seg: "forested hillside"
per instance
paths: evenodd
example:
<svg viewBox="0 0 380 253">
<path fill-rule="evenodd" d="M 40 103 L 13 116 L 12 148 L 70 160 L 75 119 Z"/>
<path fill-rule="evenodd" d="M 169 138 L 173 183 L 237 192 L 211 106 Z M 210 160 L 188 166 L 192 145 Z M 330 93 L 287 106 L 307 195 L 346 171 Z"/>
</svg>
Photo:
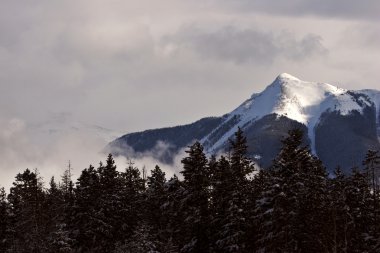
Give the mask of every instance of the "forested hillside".
<svg viewBox="0 0 380 253">
<path fill-rule="evenodd" d="M 109 155 L 104 163 L 84 169 L 76 182 L 72 182 L 69 168 L 59 181 L 52 178 L 46 188 L 36 171 L 25 170 L 17 175 L 8 195 L 3 188 L 0 192 L 0 252 L 129 252 L 133 253 L 152 252 L 298 252 L 380 252 L 380 226 L 379 189 L 377 171 L 380 167 L 380 157 L 377 151 L 369 151 L 364 159 L 365 171 L 360 171 L 354 168 L 349 176 L 344 175 L 338 167 L 333 175 L 328 175 L 321 161 L 311 154 L 309 147 L 302 145 L 303 135 L 300 130 L 292 130 L 282 142 L 283 146 L 270 168 L 266 170 L 255 171 L 253 163 L 246 155 L 248 144 L 242 132 L 239 128 L 230 144 L 230 150 L 226 156 L 207 158 L 199 141 L 188 148 L 182 162 L 181 180 L 176 175 L 167 180 L 164 173 L 157 165 L 146 178 L 132 163 L 122 172 L 117 171 L 113 157 Z"/>
</svg>

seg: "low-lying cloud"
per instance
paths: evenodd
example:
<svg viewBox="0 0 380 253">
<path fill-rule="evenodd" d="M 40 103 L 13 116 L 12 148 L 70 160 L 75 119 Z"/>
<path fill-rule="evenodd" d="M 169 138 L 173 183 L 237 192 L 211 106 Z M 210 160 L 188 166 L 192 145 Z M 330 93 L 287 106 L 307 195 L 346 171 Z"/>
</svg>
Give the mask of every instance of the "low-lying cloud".
<svg viewBox="0 0 380 253">
<path fill-rule="evenodd" d="M 38 125 L 27 125 L 23 120 L 15 118 L 0 123 L 0 166 L 1 170 L 0 187 L 4 186 L 8 191 L 17 173 L 23 172 L 27 168 L 33 170 L 37 168 L 46 185 L 48 188 L 48 182 L 53 175 L 58 181 L 70 162 L 73 169 L 74 180 L 78 177 L 83 169 L 87 168 L 91 164 L 96 168 L 100 161 L 106 161 L 107 154 L 103 149 L 112 139 L 117 137 L 120 133 L 99 127 L 76 122 L 68 122 L 69 118 L 64 115 L 58 115 L 58 117 L 52 116 L 53 121 L 42 123 Z M 159 160 L 159 157 L 168 152 L 169 145 L 159 141 L 151 151 L 143 153 L 135 153 L 132 148 L 129 151 L 129 157 L 114 157 L 119 171 L 123 171 L 128 165 L 131 160 L 141 171 L 144 167 L 149 175 L 150 170 L 154 169 L 155 165 L 159 165 L 169 178 L 175 174 L 179 175 L 181 165 L 180 161 L 185 153 L 181 151 L 175 156 L 173 164 L 169 165 L 162 164 Z"/>
<path fill-rule="evenodd" d="M 171 145 L 162 141 L 158 141 L 154 148 L 152 150 L 141 153 L 135 153 L 131 147 L 129 150 L 129 157 L 120 156 L 114 157 L 118 165 L 119 163 L 119 170 L 123 168 L 122 164 L 128 164 L 131 160 L 140 170 L 145 168 L 149 176 L 151 171 L 157 165 L 164 171 L 168 180 L 174 175 L 176 175 L 181 178 L 182 165 L 181 160 L 186 156 L 185 149 L 182 149 L 175 153 L 171 153 L 173 158 L 173 162 L 169 164 L 161 162 L 161 157 L 171 151 L 168 149 Z"/>
</svg>

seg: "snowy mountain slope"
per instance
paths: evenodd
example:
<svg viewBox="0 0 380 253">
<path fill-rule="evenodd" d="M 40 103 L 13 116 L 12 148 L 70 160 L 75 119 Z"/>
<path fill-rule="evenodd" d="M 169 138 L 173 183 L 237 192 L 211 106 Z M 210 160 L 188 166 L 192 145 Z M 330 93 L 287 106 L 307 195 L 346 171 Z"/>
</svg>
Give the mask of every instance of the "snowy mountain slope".
<svg viewBox="0 0 380 253">
<path fill-rule="evenodd" d="M 310 144 L 312 150 L 324 163 L 330 171 L 340 164 L 348 174 L 352 166 L 361 166 L 361 162 L 368 149 L 380 149 L 380 91 L 374 90 L 361 90 L 355 91 L 339 88 L 327 83 L 311 82 L 304 81 L 283 72 L 275 80 L 260 93 L 256 93 L 235 109 L 221 117 L 208 118 L 187 125 L 168 128 L 148 130 L 143 132 L 126 134 L 110 143 L 107 147 L 116 149 L 115 154 L 127 156 L 130 148 L 141 153 L 148 153 L 155 148 L 156 144 L 161 141 L 170 145 L 172 149 L 168 156 L 161 159 L 162 163 L 169 161 L 176 151 L 186 147 L 195 140 L 200 140 L 208 154 L 228 151 L 228 139 L 232 138 L 238 127 L 242 128 L 248 140 L 248 152 L 251 157 L 256 158 L 256 162 L 263 167 L 270 166 L 272 160 L 281 148 L 281 140 L 290 129 L 299 128 L 307 133 L 303 144 Z"/>
<path fill-rule="evenodd" d="M 208 151 L 212 153 L 220 149 L 239 127 L 244 128 L 266 115 L 273 114 L 280 116 L 284 116 L 307 126 L 308 130 L 308 134 L 313 152 L 315 153 L 315 138 L 314 129 L 322 114 L 327 111 L 338 111 L 342 115 L 347 115 L 354 111 L 362 113 L 364 108 L 372 105 L 370 98 L 361 94 L 336 87 L 326 83 L 306 82 L 288 74 L 284 73 L 276 78 L 274 82 L 270 85 L 262 92 L 254 95 L 240 106 L 227 115 L 226 122 L 232 119 L 238 119 L 232 127 L 227 131 L 215 142 L 210 141 L 208 135 L 201 141 L 206 144 Z M 380 92 L 374 91 L 366 92 L 374 97 L 379 98 Z M 218 128 L 213 131 L 218 131 Z"/>
</svg>

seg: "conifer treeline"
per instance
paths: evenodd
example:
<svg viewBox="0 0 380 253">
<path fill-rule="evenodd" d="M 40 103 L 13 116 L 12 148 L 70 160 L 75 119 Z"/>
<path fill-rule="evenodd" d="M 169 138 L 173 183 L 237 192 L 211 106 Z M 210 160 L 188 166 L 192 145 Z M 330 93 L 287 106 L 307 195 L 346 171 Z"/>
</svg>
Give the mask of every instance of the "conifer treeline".
<svg viewBox="0 0 380 253">
<path fill-rule="evenodd" d="M 187 150 L 187 155 L 183 160 L 182 181 L 175 176 L 167 181 L 164 173 L 157 165 L 146 180 L 141 176 L 140 171 L 131 164 L 122 172 L 117 171 L 113 157 L 109 155 L 105 164 L 100 163 L 97 168 L 91 166 L 83 171 L 74 186 L 70 178 L 70 171 L 66 172 L 58 184 L 52 177 L 48 188 L 44 189 L 40 177 L 28 169 L 18 174 L 7 197 L 3 188 L 0 192 L 0 252 L 112 252 L 116 253 L 127 252 L 135 253 L 146 252 L 154 253 L 187 252 L 312 252 L 380 252 L 379 193 L 376 171 L 380 165 L 380 158 L 377 152 L 369 151 L 365 161 L 366 171 L 353 170 L 352 175 L 346 176 L 337 168 L 334 177 L 329 177 L 320 160 L 313 156 L 308 148 L 302 146 L 302 132 L 295 130 L 289 132 L 289 136 L 283 140 L 283 147 L 270 169 L 255 171 L 251 160 L 246 155 L 247 143 L 240 128 L 235 134 L 228 156 L 206 158 L 201 144 L 197 142 Z"/>
</svg>

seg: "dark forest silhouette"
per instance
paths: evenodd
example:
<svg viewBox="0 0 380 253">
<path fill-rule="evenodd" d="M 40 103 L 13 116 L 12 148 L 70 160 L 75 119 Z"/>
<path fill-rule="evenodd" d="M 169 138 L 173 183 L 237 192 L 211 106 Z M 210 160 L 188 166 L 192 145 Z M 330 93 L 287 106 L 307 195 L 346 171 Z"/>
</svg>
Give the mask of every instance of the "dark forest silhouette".
<svg viewBox="0 0 380 253">
<path fill-rule="evenodd" d="M 246 156 L 247 146 L 246 139 L 239 128 L 230 144 L 230 152 L 225 156 L 207 158 L 200 143 L 196 142 L 186 150 L 187 156 L 182 159 L 182 181 L 175 176 L 167 180 L 163 171 L 157 165 L 146 179 L 131 162 L 124 172 L 117 171 L 113 157 L 109 155 L 105 163 L 100 163 L 97 168 L 90 166 L 82 171 L 77 181 L 73 184 L 69 168 L 58 182 L 52 177 L 47 188 L 43 188 L 43 183 L 37 172 L 27 170 L 17 175 L 8 195 L 0 189 L 0 252 L 114 252 L 149 253 L 168 252 L 325 252 L 380 252 L 380 239 L 379 186 L 376 173 L 380 166 L 380 157 L 377 151 L 369 151 L 364 162 L 365 170 L 353 169 L 351 175 L 344 175 L 338 167 L 334 174 L 329 176 L 321 161 L 311 153 L 309 148 L 302 146 L 302 131 L 293 129 L 282 142 L 283 146 L 272 166 L 266 170 L 255 171 L 252 160 Z"/>
</svg>

